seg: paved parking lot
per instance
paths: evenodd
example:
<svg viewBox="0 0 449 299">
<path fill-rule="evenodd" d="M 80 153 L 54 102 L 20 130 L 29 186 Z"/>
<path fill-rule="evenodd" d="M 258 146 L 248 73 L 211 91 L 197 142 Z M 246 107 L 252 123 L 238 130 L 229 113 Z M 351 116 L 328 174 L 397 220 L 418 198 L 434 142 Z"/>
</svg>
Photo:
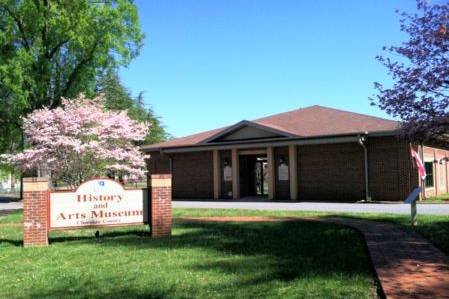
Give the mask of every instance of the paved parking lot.
<svg viewBox="0 0 449 299">
<path fill-rule="evenodd" d="M 265 210 L 305 211 L 336 212 L 361 213 L 380 213 L 409 214 L 411 205 L 399 203 L 339 203 L 305 202 L 269 202 L 239 201 L 235 202 L 227 201 L 218 201 L 208 200 L 204 201 L 192 200 L 181 200 L 179 201 L 173 201 L 173 208 L 192 208 L 225 209 L 242 209 Z M 449 204 L 418 204 L 418 213 L 422 214 L 449 215 Z M 22 202 L 0 197 L 0 211 L 22 209 Z"/>
<path fill-rule="evenodd" d="M 19 209 L 22 209 L 22 202 L 18 201 L 17 198 L 13 197 L 9 197 L 3 196 L 0 195 L 0 216 L 3 214 L 7 213 L 7 212 Z"/>
<path fill-rule="evenodd" d="M 215 201 L 211 200 L 207 201 L 185 200 L 180 201 L 173 201 L 173 208 L 183 208 L 238 209 L 273 210 L 298 211 L 310 211 L 333 212 L 364 213 L 370 212 L 377 213 L 410 214 L 410 205 L 399 203 L 339 203 L 305 202 L 266 202 L 240 201 L 236 202 L 226 201 Z M 449 204 L 418 204 L 418 213 L 423 214 L 445 215 L 449 215 Z"/>
</svg>

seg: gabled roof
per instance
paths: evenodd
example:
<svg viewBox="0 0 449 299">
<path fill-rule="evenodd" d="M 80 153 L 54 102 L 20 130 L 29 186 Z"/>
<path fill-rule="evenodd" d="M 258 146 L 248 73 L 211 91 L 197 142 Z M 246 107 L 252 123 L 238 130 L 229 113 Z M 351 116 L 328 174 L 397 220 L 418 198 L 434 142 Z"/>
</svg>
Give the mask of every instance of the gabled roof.
<svg viewBox="0 0 449 299">
<path fill-rule="evenodd" d="M 295 134 L 304 137 L 323 136 L 367 132 L 371 133 L 376 132 L 397 130 L 400 124 L 399 122 L 382 118 L 362 114 L 316 105 L 266 117 L 255 120 L 255 122 L 268 126 L 274 126 L 281 130 Z"/>
<path fill-rule="evenodd" d="M 281 137 L 290 138 L 308 138 L 363 133 L 374 133 L 395 131 L 399 129 L 400 123 L 395 121 L 367 115 L 351 112 L 316 105 L 254 120 L 255 121 L 243 121 L 231 126 L 208 131 L 155 144 L 143 146 L 143 150 L 201 145 L 208 144 L 219 141 L 220 138 L 245 126 L 249 126 L 277 134 Z"/>
<path fill-rule="evenodd" d="M 283 130 L 276 129 L 276 127 L 263 125 L 256 122 L 244 120 L 233 125 L 223 129 L 202 141 L 201 144 L 204 144 L 212 142 L 220 141 L 226 137 L 231 135 L 236 132 L 240 131 L 246 128 L 251 128 L 260 132 L 264 132 L 266 137 L 299 137 L 299 136 L 289 133 Z M 260 135 L 259 133 L 260 138 L 264 138 Z"/>
</svg>

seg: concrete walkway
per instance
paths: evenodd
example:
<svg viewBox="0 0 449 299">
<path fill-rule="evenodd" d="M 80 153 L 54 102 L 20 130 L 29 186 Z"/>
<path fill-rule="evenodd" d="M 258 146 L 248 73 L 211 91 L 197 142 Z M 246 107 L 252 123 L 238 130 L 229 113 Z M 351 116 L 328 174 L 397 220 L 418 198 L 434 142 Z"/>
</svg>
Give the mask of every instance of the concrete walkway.
<svg viewBox="0 0 449 299">
<path fill-rule="evenodd" d="M 233 202 L 229 201 L 207 201 L 182 200 L 178 201 L 173 201 L 173 208 L 187 208 L 230 209 L 274 210 L 293 211 L 308 211 L 331 212 L 366 213 L 382 213 L 405 214 L 410 214 L 410 205 L 399 203 L 333 203 L 311 202 L 252 202 L 237 201 Z M 449 215 L 449 204 L 418 204 L 418 214 Z"/>
<path fill-rule="evenodd" d="M 246 222 L 289 221 L 311 221 L 330 222 L 350 226 L 358 230 L 363 234 L 378 278 L 381 284 L 383 291 L 387 298 L 449 298 L 449 261 L 445 255 L 426 240 L 414 234 L 407 233 L 393 224 L 366 220 L 339 218 L 307 218 L 275 217 L 182 217 L 177 219 L 184 222 L 215 221 L 223 222 L 228 221 Z"/>
</svg>

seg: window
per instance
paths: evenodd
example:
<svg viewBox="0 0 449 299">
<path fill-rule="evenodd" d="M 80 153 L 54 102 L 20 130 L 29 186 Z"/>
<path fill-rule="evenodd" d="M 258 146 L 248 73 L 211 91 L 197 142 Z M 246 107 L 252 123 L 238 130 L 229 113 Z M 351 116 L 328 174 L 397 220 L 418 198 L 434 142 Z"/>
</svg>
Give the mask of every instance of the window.
<svg viewBox="0 0 449 299">
<path fill-rule="evenodd" d="M 426 172 L 425 186 L 426 188 L 435 186 L 434 185 L 434 181 L 433 162 L 425 162 L 424 164 Z"/>
</svg>

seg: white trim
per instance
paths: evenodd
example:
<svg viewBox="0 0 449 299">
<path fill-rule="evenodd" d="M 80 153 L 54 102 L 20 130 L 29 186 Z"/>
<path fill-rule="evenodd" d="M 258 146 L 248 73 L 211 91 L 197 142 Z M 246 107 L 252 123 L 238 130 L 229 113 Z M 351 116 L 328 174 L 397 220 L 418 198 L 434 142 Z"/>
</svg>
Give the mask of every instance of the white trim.
<svg viewBox="0 0 449 299">
<path fill-rule="evenodd" d="M 268 146 L 270 147 L 267 147 L 267 157 L 268 169 L 267 167 L 268 173 L 268 199 L 270 200 L 274 200 L 276 195 L 276 189 L 275 191 L 276 184 L 275 171 L 275 167 L 274 150 L 272 146 Z"/>
<path fill-rule="evenodd" d="M 236 200 L 240 198 L 240 176 L 239 163 L 239 159 L 238 150 L 236 149 L 232 149 L 231 157 L 232 161 L 232 189 L 233 199 Z"/>
<path fill-rule="evenodd" d="M 231 143 L 224 145 L 219 144 L 209 145 L 182 147 L 177 147 L 161 149 L 156 150 L 165 153 L 182 153 L 187 152 L 206 151 L 210 151 L 216 149 L 222 150 L 239 149 L 247 149 L 264 147 L 273 146 L 287 146 L 292 144 L 297 145 L 309 145 L 326 144 L 343 143 L 347 143 L 358 142 L 359 138 L 356 134 L 355 136 L 333 137 L 326 138 L 306 139 L 292 139 L 275 142 L 260 142 L 262 141 L 243 143 Z"/>
<path fill-rule="evenodd" d="M 245 120 L 243 120 L 207 138 L 200 142 L 199 144 L 206 144 L 211 143 L 216 140 L 229 134 L 239 130 L 240 129 L 246 126 L 269 132 L 274 134 L 281 135 L 278 137 L 298 137 L 300 136 L 296 135 L 280 130 L 272 128 L 272 127 L 249 121 Z"/>
<path fill-rule="evenodd" d="M 250 149 L 246 150 L 241 150 L 239 151 L 239 155 L 254 155 L 258 154 L 262 155 L 266 155 L 267 153 L 266 149 Z"/>
</svg>

